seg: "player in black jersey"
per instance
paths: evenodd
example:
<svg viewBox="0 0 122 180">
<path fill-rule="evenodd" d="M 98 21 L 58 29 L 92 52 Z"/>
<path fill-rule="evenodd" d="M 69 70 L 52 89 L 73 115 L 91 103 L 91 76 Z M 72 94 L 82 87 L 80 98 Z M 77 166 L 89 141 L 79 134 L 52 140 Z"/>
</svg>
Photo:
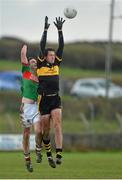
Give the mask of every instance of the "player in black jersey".
<svg viewBox="0 0 122 180">
<path fill-rule="evenodd" d="M 50 118 L 51 120 L 52 118 L 55 131 L 56 154 L 56 164 L 61 164 L 61 160 L 62 156 L 61 154 L 62 150 L 62 142 L 63 138 L 62 133 L 62 117 L 61 100 L 59 94 L 59 72 L 60 64 L 62 60 L 63 49 L 64 47 L 64 42 L 62 30 L 63 23 L 66 21 L 62 18 L 60 17 L 56 18 L 56 20 L 54 23 L 58 31 L 59 45 L 57 51 L 56 51 L 52 48 L 47 48 L 46 50 L 47 31 L 50 25 L 48 22 L 48 17 L 45 17 L 45 23 L 44 30 L 41 41 L 40 42 L 40 53 L 38 58 L 37 67 L 37 73 L 39 81 L 38 93 L 40 96 L 39 109 L 41 114 L 42 122 L 43 120 L 44 136 L 43 140 L 46 148 L 47 147 L 48 147 L 49 153 L 47 151 L 47 154 L 48 158 L 52 156 L 51 154 L 50 145 L 49 130 L 50 132 Z"/>
</svg>

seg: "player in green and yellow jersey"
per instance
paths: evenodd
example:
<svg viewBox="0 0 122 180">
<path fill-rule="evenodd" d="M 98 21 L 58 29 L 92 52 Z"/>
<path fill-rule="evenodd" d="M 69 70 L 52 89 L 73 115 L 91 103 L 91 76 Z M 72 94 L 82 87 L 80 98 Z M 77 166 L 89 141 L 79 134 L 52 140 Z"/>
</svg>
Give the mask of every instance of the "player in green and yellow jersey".
<svg viewBox="0 0 122 180">
<path fill-rule="evenodd" d="M 38 95 L 37 91 L 38 85 L 38 79 L 36 75 L 37 66 L 37 62 L 36 59 L 32 58 L 28 59 L 26 55 L 27 51 L 27 47 L 25 44 L 22 48 L 21 53 L 22 72 L 22 89 L 21 87 L 22 93 L 22 101 L 20 110 L 20 114 L 23 126 L 23 148 L 26 165 L 28 171 L 32 173 L 33 169 L 30 156 L 29 139 L 30 138 L 31 126 L 33 125 L 35 133 L 36 149 L 37 158 L 37 162 L 40 163 L 42 159 L 41 150 L 42 133 L 42 129 L 39 112 L 38 111 L 38 106 L 37 101 Z"/>
</svg>

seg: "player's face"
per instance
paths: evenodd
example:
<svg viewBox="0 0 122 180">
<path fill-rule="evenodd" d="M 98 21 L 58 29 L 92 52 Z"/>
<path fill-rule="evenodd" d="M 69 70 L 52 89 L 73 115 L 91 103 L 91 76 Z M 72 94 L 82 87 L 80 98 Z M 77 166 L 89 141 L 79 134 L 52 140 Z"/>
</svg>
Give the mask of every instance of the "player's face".
<svg viewBox="0 0 122 180">
<path fill-rule="evenodd" d="M 47 57 L 46 58 L 48 62 L 52 64 L 52 62 L 53 64 L 55 60 L 55 56 L 56 56 L 54 51 L 48 51 Z"/>
<path fill-rule="evenodd" d="M 29 64 L 30 64 L 30 68 L 34 70 L 38 69 L 37 68 L 37 61 L 34 59 L 30 59 Z"/>
</svg>

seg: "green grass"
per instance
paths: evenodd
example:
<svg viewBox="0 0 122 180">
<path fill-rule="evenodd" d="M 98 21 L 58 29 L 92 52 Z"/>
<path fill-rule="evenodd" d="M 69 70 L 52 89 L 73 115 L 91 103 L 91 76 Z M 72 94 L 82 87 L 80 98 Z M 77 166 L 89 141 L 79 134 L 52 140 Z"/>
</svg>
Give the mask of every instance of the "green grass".
<svg viewBox="0 0 122 180">
<path fill-rule="evenodd" d="M 7 94 L 1 93 L 0 94 L 1 101 L 0 106 L 0 110 L 1 114 L 0 119 L 0 132 L 3 133 L 21 133 L 22 130 L 20 125 L 19 112 L 19 105 L 20 99 L 19 95 L 10 94 L 10 95 L 5 92 Z M 87 108 L 87 103 L 82 100 L 76 100 L 69 96 L 67 96 L 62 98 L 64 103 L 63 104 L 64 109 L 63 110 L 63 132 L 66 133 L 78 133 L 80 134 L 85 132 L 89 132 L 90 129 L 87 127 L 85 125 L 82 121 L 80 117 L 80 113 L 85 111 L 88 107 Z M 82 70 L 78 69 L 74 70 L 73 68 L 63 67 L 61 69 L 62 78 L 72 79 L 72 80 L 77 78 L 93 76 L 94 77 L 103 75 L 103 72 L 101 71 Z M 114 132 L 118 132 L 120 129 L 117 120 L 111 121 L 106 121 L 102 120 L 101 113 L 100 115 L 93 123 L 92 128 L 93 126 L 93 131 L 98 132 L 107 133 Z M 7 61 L 0 60 L 0 70 L 19 70 L 21 69 L 21 65 L 19 62 Z M 113 74 L 114 79 L 119 81 L 122 83 L 121 73 L 117 72 Z M 83 111 L 82 107 L 83 108 L 85 109 Z M 86 103 L 86 106 L 82 106 L 85 105 Z M 102 104 L 105 105 L 105 104 L 106 103 Z"/>
<path fill-rule="evenodd" d="M 78 78 L 84 78 L 92 76 L 93 77 L 103 77 L 105 75 L 103 71 L 91 70 L 86 70 L 74 68 L 66 67 L 61 67 L 61 76 L 64 78 L 65 77 L 69 79 L 74 79 L 74 80 Z"/>
<path fill-rule="evenodd" d="M 22 132 L 22 129 L 20 121 L 19 113 L 12 113 L 6 112 L 8 113 L 1 113 L 0 122 L 0 133 L 2 134 L 11 133 L 15 134 L 13 133 L 17 134 Z"/>
<path fill-rule="evenodd" d="M 48 179 L 46 178 L 53 179 L 59 179 L 63 178 L 67 179 L 78 178 L 93 178 L 91 179 L 98 178 L 114 178 L 112 179 L 122 178 L 122 173 L 121 169 L 122 165 L 122 152 L 100 152 L 80 153 L 64 153 L 63 164 L 55 169 L 53 169 L 49 167 L 44 153 L 43 157 L 43 161 L 42 164 L 36 164 L 35 159 L 35 155 L 33 152 L 32 156 L 32 160 L 34 168 L 34 172 L 32 173 L 28 173 L 25 168 L 24 163 L 23 156 L 22 152 L 1 152 L 0 155 L 0 178 L 3 179 L 7 178 L 14 179 Z"/>
<path fill-rule="evenodd" d="M 84 124 L 81 120 L 77 121 L 74 120 L 76 119 L 72 120 L 63 121 L 63 132 L 65 133 L 69 133 L 80 134 L 92 132 L 97 133 L 113 133 L 120 132 L 121 130 L 118 123 L 115 121 L 116 122 L 112 121 L 111 123 L 104 120 L 94 120 L 94 122 L 90 124 L 88 125 L 90 126 L 86 126 L 86 124 Z"/>
<path fill-rule="evenodd" d="M 85 76 L 85 77 L 92 73 L 93 76 L 99 76 L 97 75 L 102 76 L 105 74 L 101 71 L 93 71 L 85 70 L 75 69 L 75 70 L 72 68 L 65 67 L 61 67 L 61 73 L 62 77 L 66 77 L 68 78 L 72 77 L 75 78 Z M 15 61 L 9 61 L 5 60 L 7 61 L 0 60 L 0 71 L 7 70 L 21 70 L 21 65 L 18 60 L 16 63 Z"/>
<path fill-rule="evenodd" d="M 86 70 L 74 68 L 64 67 L 62 65 L 60 72 L 61 70 L 61 77 L 64 79 L 69 79 L 74 80 L 78 78 L 94 77 L 103 77 L 105 76 L 105 72 L 104 71 L 96 70 Z M 18 59 L 16 62 L 14 61 L 0 60 L 0 71 L 9 70 L 17 70 L 21 71 L 21 63 L 19 63 Z M 122 81 L 121 74 L 122 72 L 112 72 L 112 78 L 116 81 L 118 80 L 120 82 Z"/>
<path fill-rule="evenodd" d="M 118 112 L 121 114 L 121 109 L 119 108 L 118 110 L 118 103 L 121 108 L 122 100 L 120 99 L 121 100 L 116 100 L 113 102 L 111 102 L 110 107 L 106 107 L 106 101 L 101 99 L 97 99 L 91 100 L 97 109 L 98 113 L 93 120 L 91 120 L 90 111 L 88 107 L 88 100 L 81 100 L 67 96 L 63 96 L 62 98 L 63 112 L 63 119 L 62 117 L 63 123 L 63 133 L 68 133 L 79 134 L 92 132 L 99 133 L 112 133 L 120 132 L 121 129 L 120 124 L 116 118 L 115 114 Z M 0 100 L 1 98 L 0 105 L 0 115 L 1 113 L 0 120 L 0 133 L 13 133 L 18 134 L 16 133 L 21 133 L 22 131 L 19 114 L 20 100 L 20 94 L 12 92 L 0 92 Z M 86 119 L 85 123 L 81 117 L 81 113 L 82 113 L 86 116 L 87 120 Z M 108 110 L 105 109 L 108 108 Z"/>
<path fill-rule="evenodd" d="M 86 126 L 80 118 L 79 120 L 73 119 L 67 119 L 63 117 L 63 133 L 74 134 L 79 134 L 92 132 L 99 133 L 113 133 L 120 132 L 120 127 L 116 120 L 111 122 L 107 121 L 100 119 L 102 120 L 94 120 L 92 124 L 89 124 L 89 126 Z M 22 133 L 22 129 L 20 120 L 19 113 L 13 113 L 7 112 L 9 113 L 1 113 L 0 120 L 0 133 L 6 134 L 4 133 L 10 133 L 15 134 Z"/>
<path fill-rule="evenodd" d="M 13 61 L 1 60 L 0 61 L 0 71 L 9 70 L 21 70 L 21 64 L 17 61 L 18 62 Z"/>
</svg>

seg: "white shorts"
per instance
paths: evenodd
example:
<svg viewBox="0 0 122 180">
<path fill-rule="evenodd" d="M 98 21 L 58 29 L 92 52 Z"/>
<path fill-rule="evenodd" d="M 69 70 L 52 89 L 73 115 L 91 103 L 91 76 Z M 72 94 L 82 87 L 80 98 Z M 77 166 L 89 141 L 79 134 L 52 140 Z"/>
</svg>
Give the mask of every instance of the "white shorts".
<svg viewBox="0 0 122 180">
<path fill-rule="evenodd" d="M 20 115 L 22 122 L 22 123 L 25 128 L 31 127 L 32 125 L 40 120 L 40 115 L 38 109 L 38 105 L 37 103 L 31 104 L 26 103 L 22 103 L 20 109 Z"/>
</svg>

